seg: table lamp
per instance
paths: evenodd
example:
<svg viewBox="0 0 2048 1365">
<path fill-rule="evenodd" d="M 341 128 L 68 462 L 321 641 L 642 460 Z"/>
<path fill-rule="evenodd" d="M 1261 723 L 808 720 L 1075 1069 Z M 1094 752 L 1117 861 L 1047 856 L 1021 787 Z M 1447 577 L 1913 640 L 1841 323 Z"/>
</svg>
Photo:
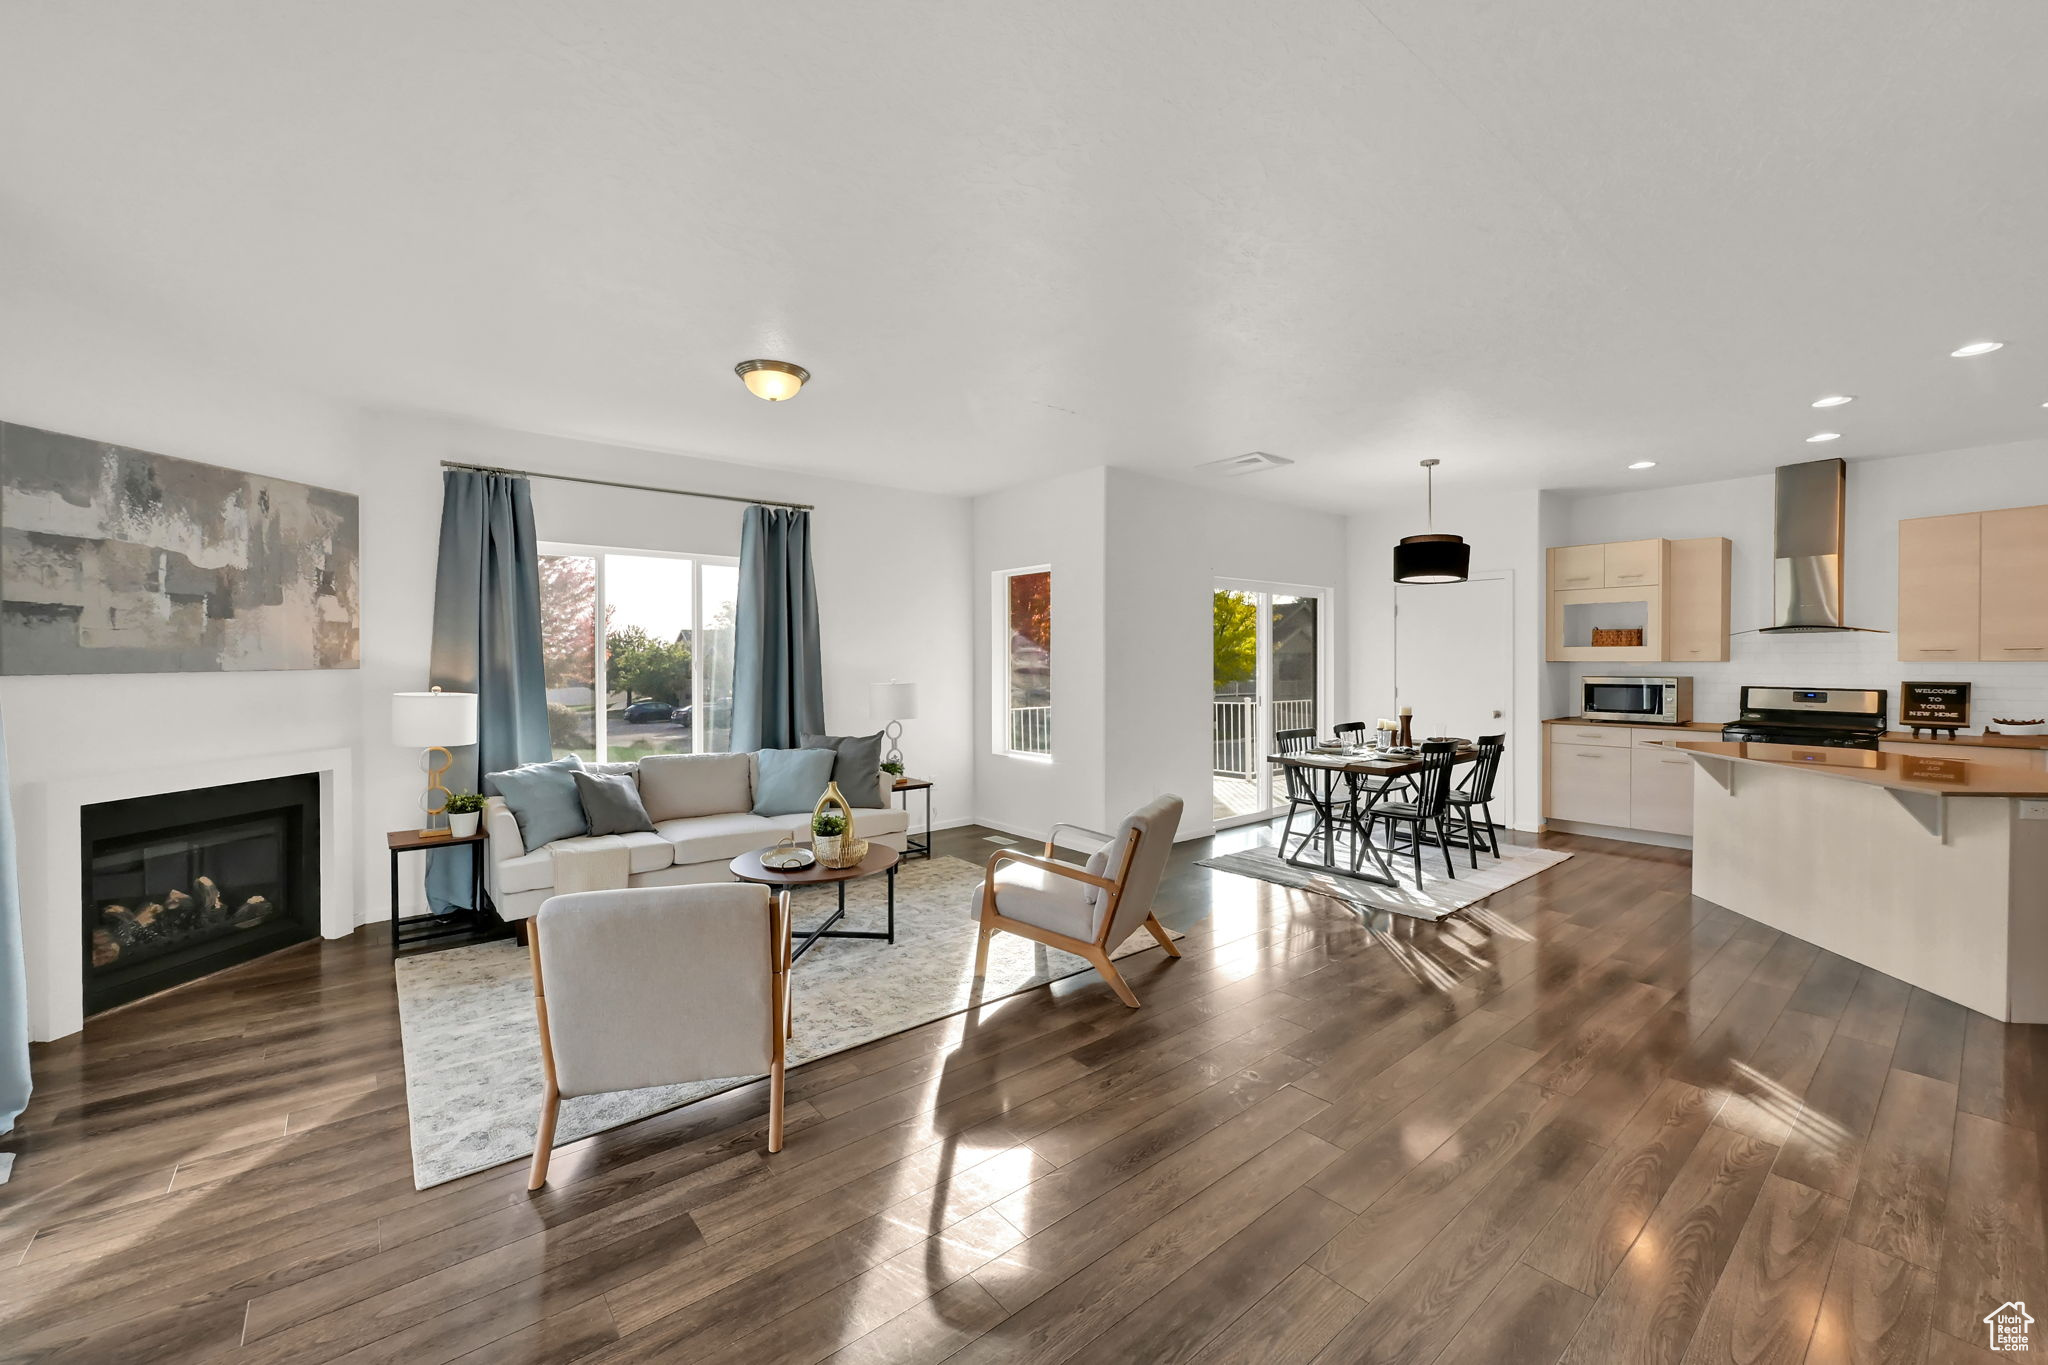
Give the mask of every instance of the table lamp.
<svg viewBox="0 0 2048 1365">
<path fill-rule="evenodd" d="M 422 750 L 421 765 L 428 777 L 422 803 L 430 827 L 433 817 L 444 813 L 449 792 L 442 779 L 454 760 L 450 748 L 477 743 L 477 696 L 470 693 L 450 693 L 436 687 L 426 692 L 404 692 L 393 694 L 391 716 L 392 742 Z M 421 829 L 417 832 L 422 838 L 449 837 L 448 827 Z"/>
<path fill-rule="evenodd" d="M 899 744 L 902 731 L 901 721 L 917 718 L 917 684 L 892 680 L 871 685 L 871 719 L 883 722 L 890 745 L 883 762 L 903 763 Z"/>
</svg>

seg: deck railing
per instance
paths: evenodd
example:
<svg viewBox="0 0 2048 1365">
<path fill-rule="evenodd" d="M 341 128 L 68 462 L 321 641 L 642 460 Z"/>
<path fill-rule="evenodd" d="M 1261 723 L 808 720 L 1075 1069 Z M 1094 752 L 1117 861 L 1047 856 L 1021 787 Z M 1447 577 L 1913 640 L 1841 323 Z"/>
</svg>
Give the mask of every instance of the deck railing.
<svg viewBox="0 0 2048 1365">
<path fill-rule="evenodd" d="M 1250 697 L 1218 697 L 1212 701 L 1212 755 L 1213 773 L 1224 776 L 1253 777 L 1261 766 L 1263 741 L 1257 733 L 1257 699 Z M 1314 701 L 1310 699 L 1290 699 L 1273 703 L 1273 721 L 1275 730 L 1313 727 L 1315 723 Z"/>
<path fill-rule="evenodd" d="M 1012 708 L 1009 713 L 1009 748 L 1011 752 L 1027 754 L 1051 754 L 1052 748 L 1051 706 Z"/>
</svg>

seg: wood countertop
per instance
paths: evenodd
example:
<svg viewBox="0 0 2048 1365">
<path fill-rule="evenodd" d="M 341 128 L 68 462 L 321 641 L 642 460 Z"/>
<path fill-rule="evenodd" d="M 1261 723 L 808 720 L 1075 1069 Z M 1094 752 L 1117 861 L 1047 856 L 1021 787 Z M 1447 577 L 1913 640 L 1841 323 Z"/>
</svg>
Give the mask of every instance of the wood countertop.
<svg viewBox="0 0 2048 1365">
<path fill-rule="evenodd" d="M 1910 731 L 1888 731 L 1882 737 L 1882 741 L 1888 743 L 1913 743 L 1923 745 L 1998 748 L 2026 750 L 2048 750 L 2048 734 L 2036 735 L 1997 734 L 1961 735 L 1954 738 L 1942 738 L 1929 735 L 1914 736 Z"/>
<path fill-rule="evenodd" d="M 1869 750 L 1715 741 L 1680 742 L 1675 748 L 1704 757 L 1804 770 L 1817 775 L 1925 795 L 2000 798 L 2035 798 L 2048 796 L 2048 773 L 1966 759 L 1900 754 Z"/>
<path fill-rule="evenodd" d="M 1625 729 L 1687 731 L 1719 733 L 1722 728 L 1723 722 L 1692 721 L 1679 724 L 1666 724 L 1644 721 L 1624 721 L 1584 720 L 1574 717 L 1545 718 L 1543 725 L 1580 725 L 1606 728 Z"/>
</svg>

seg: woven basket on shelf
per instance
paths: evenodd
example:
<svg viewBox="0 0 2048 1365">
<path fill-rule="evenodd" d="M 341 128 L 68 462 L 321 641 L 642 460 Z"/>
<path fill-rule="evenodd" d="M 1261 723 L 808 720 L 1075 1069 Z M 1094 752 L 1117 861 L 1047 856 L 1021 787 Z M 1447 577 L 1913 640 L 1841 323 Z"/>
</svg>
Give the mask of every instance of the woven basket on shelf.
<svg viewBox="0 0 2048 1365">
<path fill-rule="evenodd" d="M 1591 644 L 1595 647 L 1624 647 L 1641 646 L 1643 642 L 1643 630 L 1639 628 L 1593 628 Z"/>
</svg>

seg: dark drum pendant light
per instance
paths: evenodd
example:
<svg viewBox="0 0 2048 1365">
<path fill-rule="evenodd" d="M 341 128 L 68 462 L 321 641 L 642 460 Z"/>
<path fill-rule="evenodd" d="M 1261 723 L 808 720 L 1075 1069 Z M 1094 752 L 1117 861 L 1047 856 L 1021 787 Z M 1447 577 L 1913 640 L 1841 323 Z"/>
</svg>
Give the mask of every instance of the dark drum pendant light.
<svg viewBox="0 0 2048 1365">
<path fill-rule="evenodd" d="M 1463 582 L 1469 578 L 1470 548 L 1458 535 L 1433 533 L 1433 469 L 1440 461 L 1433 458 L 1420 461 L 1426 472 L 1428 492 L 1428 523 L 1431 533 L 1403 537 L 1393 551 L 1394 578 L 1396 582 L 1422 584 Z"/>
</svg>

